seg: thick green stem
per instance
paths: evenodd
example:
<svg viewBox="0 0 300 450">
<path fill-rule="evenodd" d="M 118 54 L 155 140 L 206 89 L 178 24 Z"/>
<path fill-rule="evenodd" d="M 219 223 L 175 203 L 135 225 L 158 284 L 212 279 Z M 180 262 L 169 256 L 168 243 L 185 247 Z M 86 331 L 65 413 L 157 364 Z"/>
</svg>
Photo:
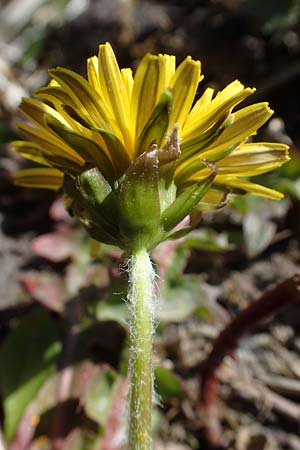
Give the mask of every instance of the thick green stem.
<svg viewBox="0 0 300 450">
<path fill-rule="evenodd" d="M 132 255 L 130 266 L 129 284 L 130 283 L 128 298 L 130 314 L 130 404 L 129 431 L 129 437 L 128 450 L 151 450 L 151 419 L 152 399 L 153 381 L 152 358 L 152 341 L 153 327 L 152 323 L 154 282 L 154 273 L 151 261 L 146 250 L 139 250 Z"/>
</svg>

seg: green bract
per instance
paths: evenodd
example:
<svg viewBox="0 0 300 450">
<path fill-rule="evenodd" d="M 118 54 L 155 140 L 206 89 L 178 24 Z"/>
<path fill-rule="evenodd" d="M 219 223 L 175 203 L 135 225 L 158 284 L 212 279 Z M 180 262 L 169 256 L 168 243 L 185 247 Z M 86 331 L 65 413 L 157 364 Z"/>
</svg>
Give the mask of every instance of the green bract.
<svg viewBox="0 0 300 450">
<path fill-rule="evenodd" d="M 151 249 L 161 241 L 172 237 L 172 230 L 194 209 L 211 185 L 216 175 L 216 166 L 210 165 L 211 173 L 200 182 L 193 184 L 178 195 L 176 186 L 173 180 L 174 163 L 180 156 L 177 132 L 175 127 L 164 149 L 159 149 L 156 144 L 152 144 L 147 152 L 142 153 L 131 165 L 122 178 L 112 187 L 97 168 L 87 169 L 75 178 L 66 175 L 64 181 L 64 189 L 73 202 L 73 209 L 91 236 L 96 240 L 111 244 L 118 245 L 129 252 L 142 248 Z"/>
</svg>

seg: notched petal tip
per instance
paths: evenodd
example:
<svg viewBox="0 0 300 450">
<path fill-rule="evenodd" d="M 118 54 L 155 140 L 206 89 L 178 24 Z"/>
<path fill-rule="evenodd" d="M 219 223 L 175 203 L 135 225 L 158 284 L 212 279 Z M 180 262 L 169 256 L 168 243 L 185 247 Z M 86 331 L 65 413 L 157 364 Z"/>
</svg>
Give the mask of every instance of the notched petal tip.
<svg viewBox="0 0 300 450">
<path fill-rule="evenodd" d="M 104 44 L 100 44 L 99 47 L 99 49 L 107 50 L 111 50 L 113 51 L 112 47 L 110 43 L 111 42 L 106 41 Z"/>
</svg>

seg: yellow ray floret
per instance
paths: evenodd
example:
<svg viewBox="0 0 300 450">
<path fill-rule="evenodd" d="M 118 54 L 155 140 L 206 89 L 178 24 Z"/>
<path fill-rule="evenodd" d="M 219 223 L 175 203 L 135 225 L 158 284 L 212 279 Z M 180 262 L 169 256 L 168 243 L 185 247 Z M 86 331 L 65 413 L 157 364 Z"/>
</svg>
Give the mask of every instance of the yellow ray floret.
<svg viewBox="0 0 300 450">
<path fill-rule="evenodd" d="M 252 183 L 244 178 L 272 170 L 280 166 L 289 159 L 286 145 L 270 143 L 246 143 L 249 136 L 255 135 L 258 129 L 269 119 L 273 112 L 266 103 L 260 103 L 237 109 L 238 105 L 254 92 L 254 88 L 245 87 L 237 79 L 215 95 L 213 88 L 207 88 L 197 101 L 196 97 L 202 78 L 200 61 L 194 60 L 189 56 L 176 67 L 175 56 L 162 54 L 157 55 L 145 54 L 134 74 L 130 68 L 120 69 L 110 43 L 100 45 L 98 55 L 87 59 L 87 79 L 68 69 L 58 67 L 49 71 L 51 79 L 49 84 L 35 93 L 36 99 L 24 99 L 19 107 L 30 124 L 18 124 L 21 135 L 29 141 L 17 141 L 12 144 L 12 149 L 25 157 L 46 167 L 37 169 L 27 169 L 18 173 L 15 178 L 17 184 L 42 188 L 59 189 L 63 184 L 64 176 L 78 177 L 86 167 L 97 167 L 113 188 L 120 186 L 125 174 L 138 157 L 156 142 L 161 146 L 158 161 L 173 161 L 172 168 L 164 162 L 155 176 L 171 176 L 178 192 L 182 192 L 194 183 L 208 178 L 213 163 L 216 171 L 209 190 L 205 193 L 202 205 L 213 205 L 228 192 L 245 192 L 276 199 L 281 198 L 281 193 Z M 180 152 L 167 151 L 166 143 L 175 127 L 179 132 Z"/>
<path fill-rule="evenodd" d="M 57 169 L 51 168 L 39 168 L 37 169 L 25 169 L 20 171 L 15 175 L 15 179 L 16 183 L 27 187 L 40 188 L 50 189 L 57 190 L 62 186 L 63 180 L 63 173 Z"/>
</svg>

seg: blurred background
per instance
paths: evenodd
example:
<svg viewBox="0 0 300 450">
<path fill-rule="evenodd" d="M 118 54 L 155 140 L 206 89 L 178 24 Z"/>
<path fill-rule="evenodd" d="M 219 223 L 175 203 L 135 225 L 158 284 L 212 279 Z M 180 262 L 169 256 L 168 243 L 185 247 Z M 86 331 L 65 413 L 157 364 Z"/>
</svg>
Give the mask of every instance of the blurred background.
<svg viewBox="0 0 300 450">
<path fill-rule="evenodd" d="M 122 424 L 126 386 L 127 337 L 126 314 L 124 303 L 126 276 L 122 254 L 114 248 L 103 246 L 95 260 L 90 260 L 88 239 L 52 192 L 18 188 L 13 185 L 12 176 L 15 171 L 31 165 L 9 151 L 9 141 L 17 139 L 16 124 L 21 118 L 17 108 L 21 99 L 48 82 L 47 69 L 61 64 L 86 76 L 86 58 L 97 53 L 98 44 L 108 41 L 112 44 L 121 67 L 135 67 L 146 52 L 175 54 L 179 63 L 187 55 L 201 60 L 204 77 L 199 89 L 199 95 L 208 86 L 221 89 L 235 79 L 257 89 L 250 102 L 268 101 L 276 113 L 258 135 L 257 140 L 284 142 L 291 146 L 292 161 L 274 174 L 260 176 L 259 182 L 287 193 L 283 202 L 273 202 L 251 197 L 233 200 L 230 207 L 215 214 L 204 214 L 201 227 L 185 239 L 162 245 L 153 254 L 160 277 L 165 280 L 160 299 L 158 332 L 155 347 L 157 390 L 161 400 L 154 413 L 155 449 L 177 450 L 210 448 L 203 437 L 195 411 L 199 395 L 201 366 L 218 332 L 228 321 L 272 284 L 276 284 L 299 271 L 300 187 L 300 0 L 188 0 L 184 1 L 94 0 L 0 0 L 0 362 L 0 388 L 3 449 L 18 450 L 120 450 L 121 441 L 115 438 L 113 423 Z M 220 394 L 219 407 L 223 430 L 220 448 L 239 450 L 299 450 L 300 386 L 300 308 L 296 306 L 269 323 L 261 325 L 252 336 L 243 341 L 237 359 L 229 359 L 220 372 Z M 120 406 L 120 415 L 116 413 L 116 404 Z"/>
</svg>

